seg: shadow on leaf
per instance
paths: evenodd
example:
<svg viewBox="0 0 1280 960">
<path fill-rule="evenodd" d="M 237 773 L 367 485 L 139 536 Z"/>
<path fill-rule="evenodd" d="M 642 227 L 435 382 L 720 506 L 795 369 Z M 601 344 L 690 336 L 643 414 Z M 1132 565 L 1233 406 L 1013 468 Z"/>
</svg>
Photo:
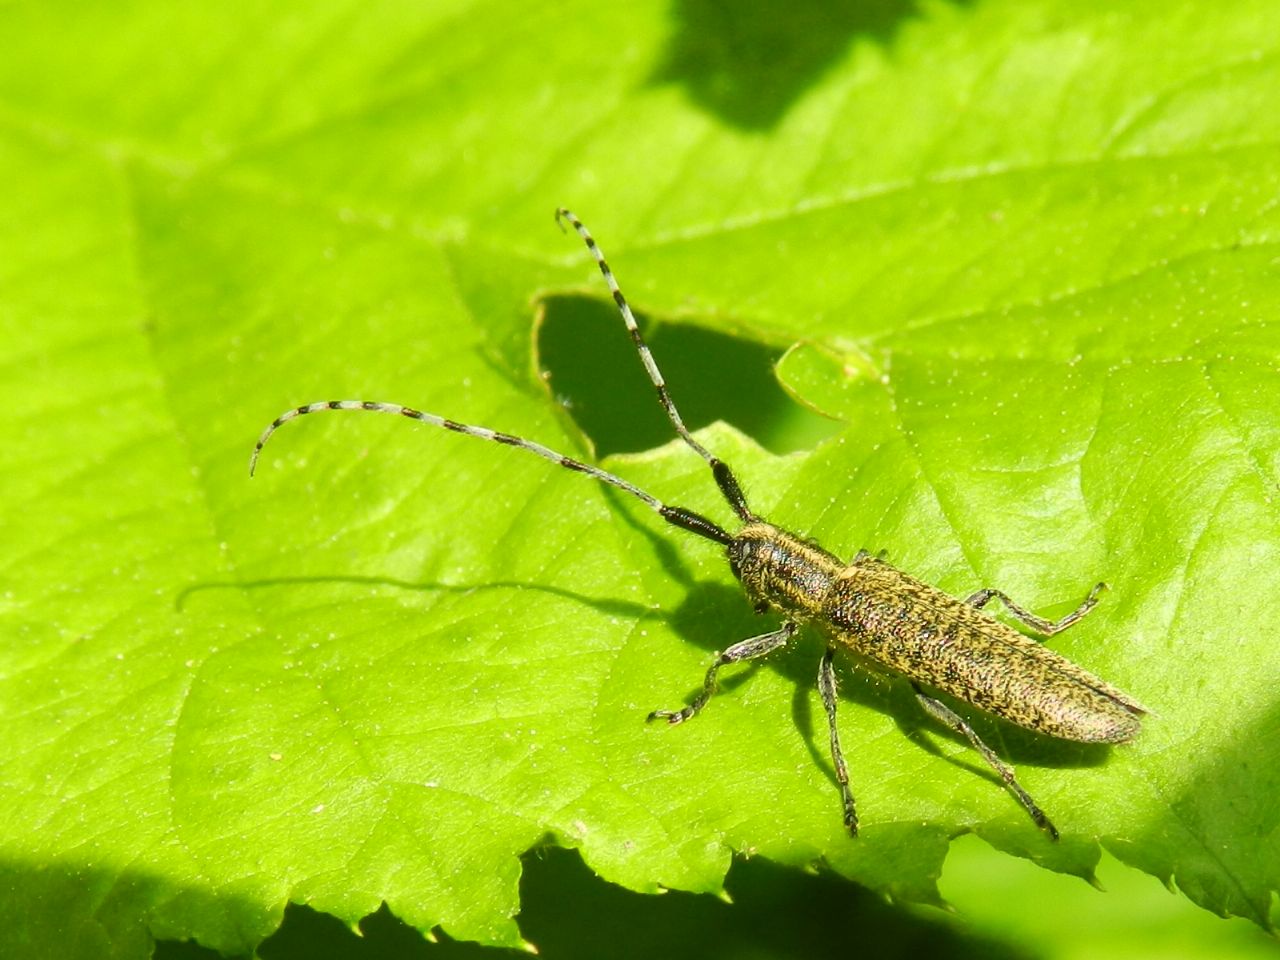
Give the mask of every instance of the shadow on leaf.
<svg viewBox="0 0 1280 960">
<path fill-rule="evenodd" d="M 550 846 L 524 855 L 519 922 L 524 936 L 549 960 L 601 957 L 715 960 L 734 957 L 811 958 L 852 956 L 978 958 L 1018 960 L 1028 955 L 1010 945 L 961 931 L 938 915 L 891 906 L 866 889 L 827 873 L 816 876 L 758 859 L 735 861 L 725 881 L 730 904 L 715 897 L 673 891 L 659 897 L 630 892 L 595 877 L 575 852 Z M 281 929 L 261 945 L 257 954 L 264 960 L 434 958 L 528 957 L 526 953 L 454 941 L 443 934 L 432 944 L 384 907 L 360 921 L 357 932 L 330 915 L 290 904 Z M 211 960 L 218 955 L 190 944 L 167 942 L 157 945 L 156 960 Z"/>
<path fill-rule="evenodd" d="M 674 0 L 672 18 L 676 26 L 663 61 L 650 80 L 655 85 L 674 83 L 684 86 L 695 104 L 733 126 L 754 131 L 773 127 L 797 99 L 839 61 L 857 37 L 884 44 L 890 41 L 904 22 L 921 15 L 919 0 L 798 0 L 782 5 L 766 0 L 747 0 L 732 4 L 714 0 Z"/>
<path fill-rule="evenodd" d="M 537 362 L 553 395 L 592 442 L 598 457 L 661 447 L 675 438 L 672 426 L 656 400 L 651 385 L 612 302 L 593 298 L 560 296 L 545 300 L 537 336 Z M 765 344 L 683 323 L 651 323 L 643 315 L 638 320 L 687 425 L 694 431 L 718 420 L 729 423 L 775 454 L 810 448 L 835 432 L 839 425 L 797 404 L 780 386 L 773 369 L 781 351 Z"/>
</svg>

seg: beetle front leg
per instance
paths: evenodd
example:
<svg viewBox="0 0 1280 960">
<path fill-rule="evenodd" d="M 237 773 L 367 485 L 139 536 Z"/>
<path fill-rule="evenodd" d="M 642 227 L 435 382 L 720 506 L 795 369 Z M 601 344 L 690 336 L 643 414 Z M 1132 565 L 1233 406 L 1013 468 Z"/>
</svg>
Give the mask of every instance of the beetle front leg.
<svg viewBox="0 0 1280 960">
<path fill-rule="evenodd" d="M 647 715 L 649 721 L 661 718 L 673 725 L 681 723 L 693 717 L 704 707 L 715 691 L 717 673 L 720 668 L 729 664 L 761 657 L 785 645 L 795 633 L 798 624 L 788 621 L 778 630 L 741 641 L 730 647 L 716 657 L 706 674 L 702 690 L 688 706 L 676 711 L 656 710 Z"/>
</svg>

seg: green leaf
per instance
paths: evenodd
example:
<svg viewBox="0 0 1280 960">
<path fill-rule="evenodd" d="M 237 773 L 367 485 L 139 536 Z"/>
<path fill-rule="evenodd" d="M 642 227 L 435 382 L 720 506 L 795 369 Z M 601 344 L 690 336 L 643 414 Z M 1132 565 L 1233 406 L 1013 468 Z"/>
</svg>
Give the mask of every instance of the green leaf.
<svg viewBox="0 0 1280 960">
<path fill-rule="evenodd" d="M 1280 19 L 1271 4 L 1035 3 L 803 5 L 788 17 L 750 4 L 715 34 L 710 4 L 281 4 L 255 11 L 144 1 L 0 6 L 0 177 L 13 186 L 0 221 L 0 320 L 8 468 L 0 473 L 0 712 L 0 928 L 23 955 L 145 957 L 155 936 L 243 954 L 276 928 L 290 899 L 354 923 L 383 904 L 410 924 L 492 944 L 518 945 L 518 855 L 545 840 L 576 848 L 599 876 L 635 890 L 719 891 L 733 851 L 834 870 L 900 900 L 932 902 L 950 838 L 966 831 L 1058 871 L 1090 877 L 1102 846 L 1214 911 L 1271 926 L 1280 876 L 1277 680 L 1277 366 Z M 1111 751 L 1063 743 L 974 718 L 1064 833 L 1050 844 L 964 744 L 926 723 L 902 684 L 842 665 L 841 723 L 865 830 L 855 842 L 843 833 L 813 681 L 821 642 L 809 635 L 759 669 L 734 671 L 702 717 L 676 730 L 644 724 L 647 711 L 687 701 L 716 649 L 761 630 L 715 547 L 662 527 L 640 503 L 518 452 L 390 419 L 336 414 L 287 425 L 247 480 L 252 440 L 277 413 L 309 401 L 352 398 L 398 401 L 590 457 L 591 442 L 541 382 L 534 330 L 569 292 L 608 300 L 590 257 L 550 222 L 562 202 L 588 220 L 639 310 L 786 351 L 777 376 L 798 401 L 841 422 L 812 453 L 769 454 L 804 446 L 808 426 L 707 426 L 700 438 L 739 471 L 756 510 L 843 555 L 882 547 L 901 568 L 959 595 L 990 584 L 1046 615 L 1067 613 L 1099 578 L 1113 591 L 1054 647 L 1153 708 L 1138 741 Z M 676 444 L 605 462 L 658 497 L 727 519 L 703 464 Z"/>
</svg>

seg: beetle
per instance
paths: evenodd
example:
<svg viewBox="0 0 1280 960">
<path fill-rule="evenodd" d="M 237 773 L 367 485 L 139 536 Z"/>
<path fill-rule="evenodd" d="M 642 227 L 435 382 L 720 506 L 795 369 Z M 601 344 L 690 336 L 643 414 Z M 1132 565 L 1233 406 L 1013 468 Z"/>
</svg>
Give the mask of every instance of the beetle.
<svg viewBox="0 0 1280 960">
<path fill-rule="evenodd" d="M 675 725 L 688 721 L 704 708 L 714 693 L 719 670 L 728 665 L 762 657 L 785 646 L 803 623 L 816 627 L 827 639 L 816 684 L 828 721 L 830 748 L 847 830 L 856 837 L 859 823 L 836 721 L 838 696 L 834 657 L 842 648 L 906 678 L 925 713 L 966 738 L 998 775 L 1037 825 L 1056 841 L 1059 832 L 1006 765 L 961 716 L 925 689 L 937 690 L 1020 727 L 1060 739 L 1082 743 L 1119 744 L 1137 737 L 1146 709 L 1133 698 L 1064 657 L 989 615 L 984 607 L 997 598 L 1017 620 L 1047 637 L 1068 628 L 1092 610 L 1105 583 L 1097 584 L 1075 610 L 1054 622 L 1027 611 L 1001 591 L 986 587 L 961 600 L 915 578 L 863 550 L 848 564 L 806 538 L 771 524 L 750 509 L 734 471 L 699 442 L 686 427 L 612 271 L 590 232 L 570 210 L 559 208 L 555 220 L 571 224 L 597 263 L 663 408 L 679 437 L 709 465 L 715 484 L 742 525 L 733 534 L 702 514 L 663 502 L 623 478 L 520 437 L 391 403 L 354 400 L 321 401 L 293 408 L 273 420 L 262 433 L 250 458 L 250 476 L 269 437 L 287 421 L 322 411 L 347 410 L 393 414 L 458 433 L 520 449 L 617 488 L 645 503 L 672 525 L 722 546 L 732 572 L 759 613 L 778 610 L 785 616 L 780 628 L 734 643 L 714 658 L 694 699 L 681 709 L 652 711 L 647 718 Z"/>
</svg>

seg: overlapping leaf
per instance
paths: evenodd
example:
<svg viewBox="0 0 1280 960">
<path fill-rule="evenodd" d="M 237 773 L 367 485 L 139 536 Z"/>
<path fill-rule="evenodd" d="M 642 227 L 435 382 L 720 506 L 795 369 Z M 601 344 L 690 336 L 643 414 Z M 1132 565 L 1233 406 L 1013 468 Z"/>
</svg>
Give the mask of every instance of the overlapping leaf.
<svg viewBox="0 0 1280 960">
<path fill-rule="evenodd" d="M 385 901 L 408 922 L 494 943 L 516 943 L 518 854 L 545 837 L 576 846 L 602 877 L 639 889 L 717 890 L 732 850 L 833 868 L 901 898 L 930 900 L 950 834 L 967 829 L 1056 869 L 1088 875 L 1100 842 L 1210 908 L 1268 923 L 1277 877 L 1275 574 L 1277 226 L 1276 21 L 1268 6 L 987 4 L 811 11 L 699 40 L 700 4 L 675 5 L 300 5 L 254 18 L 210 6 L 12 4 L 0 10 L 0 172 L 13 188 L 0 223 L 4 399 L 9 409 L 4 502 L 0 887 L 10 936 L 74 956 L 144 956 L 152 934 L 243 951 L 273 929 L 288 898 L 355 920 Z M 774 457 L 724 426 L 705 439 L 740 468 L 757 509 L 848 554 L 866 545 L 956 593 L 995 583 L 1034 609 L 1066 611 L 1098 577 L 1114 591 L 1058 648 L 1138 696 L 1156 711 L 1139 742 L 1110 754 L 986 727 L 1066 835 L 1053 847 L 958 743 L 921 726 L 901 689 L 846 668 L 841 705 L 866 832 L 855 844 L 841 832 L 812 691 L 817 640 L 727 686 L 705 716 L 679 731 L 645 727 L 644 712 L 686 698 L 714 650 L 759 628 L 711 546 L 671 538 L 642 507 L 517 453 L 371 416 L 304 420 L 274 440 L 252 485 L 243 474 L 251 438 L 283 408 L 337 396 L 402 401 L 586 455 L 585 441 L 537 382 L 531 344 L 539 297 L 599 282 L 587 257 L 549 223 L 559 202 L 589 218 L 640 308 L 787 347 L 779 376 L 798 398 L 848 424 L 810 456 Z M 676 447 L 610 465 L 665 498 L 724 515 L 696 458 Z M 773 73 L 755 75 L 761 47 L 789 51 Z"/>
</svg>

